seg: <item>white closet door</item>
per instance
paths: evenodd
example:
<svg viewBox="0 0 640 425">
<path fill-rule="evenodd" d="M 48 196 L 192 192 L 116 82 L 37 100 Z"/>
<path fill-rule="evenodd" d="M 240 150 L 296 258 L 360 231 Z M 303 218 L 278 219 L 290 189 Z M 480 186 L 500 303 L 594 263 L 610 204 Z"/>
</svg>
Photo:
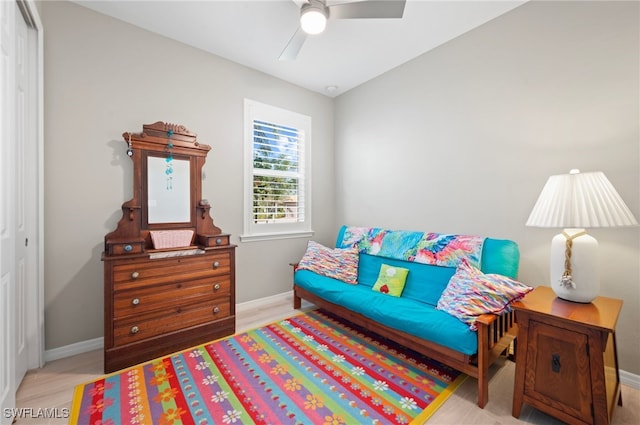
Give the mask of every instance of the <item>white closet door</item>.
<svg viewBox="0 0 640 425">
<path fill-rule="evenodd" d="M 36 242 L 37 190 L 37 158 L 35 124 L 35 75 L 33 43 L 29 38 L 35 35 L 29 29 L 21 11 L 16 7 L 15 14 L 15 110 L 14 114 L 15 126 L 14 152 L 15 176 L 15 270 L 16 278 L 15 301 L 15 329 L 16 333 L 15 348 L 15 375 L 16 383 L 20 383 L 28 368 L 28 352 L 31 348 L 28 340 L 29 328 L 29 317 L 33 317 L 34 290 L 37 286 Z"/>
<path fill-rule="evenodd" d="M 23 13 L 27 4 L 0 0 L 0 425 L 12 423 L 16 391 L 28 368 L 39 366 L 37 359 L 42 348 L 39 342 L 41 335 L 37 321 L 40 316 L 38 270 L 39 266 L 37 261 L 39 237 L 37 226 L 39 213 L 38 202 L 39 189 L 38 184 L 39 167 L 38 152 L 38 92 L 37 51 L 38 47 L 37 32 L 26 23 Z"/>
<path fill-rule="evenodd" d="M 16 4 L 11 1 L 0 1 L 0 166 L 0 306 L 0 408 L 0 424 L 11 423 L 11 418 L 5 416 L 5 409 L 15 407 L 15 394 L 17 386 L 15 379 L 15 343 L 16 339 L 15 320 L 16 275 L 15 270 L 15 197 L 14 178 L 15 174 L 14 161 L 15 155 L 14 150 L 15 128 L 14 122 L 15 60 L 15 32 L 14 28 Z"/>
</svg>

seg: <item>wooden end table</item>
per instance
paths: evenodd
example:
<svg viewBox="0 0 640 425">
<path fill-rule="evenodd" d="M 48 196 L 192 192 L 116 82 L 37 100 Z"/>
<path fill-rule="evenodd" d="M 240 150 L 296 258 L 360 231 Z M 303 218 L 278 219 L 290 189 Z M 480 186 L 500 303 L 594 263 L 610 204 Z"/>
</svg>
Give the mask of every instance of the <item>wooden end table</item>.
<svg viewBox="0 0 640 425">
<path fill-rule="evenodd" d="M 592 303 L 576 303 L 558 298 L 550 287 L 539 286 L 514 305 L 516 321 L 519 327 L 516 354 L 516 369 L 512 413 L 514 417 L 519 418 L 523 402 L 528 404 L 558 419 L 570 424 L 610 424 L 615 403 L 622 404 L 615 335 L 615 327 L 622 305 L 622 300 L 598 296 Z"/>
</svg>

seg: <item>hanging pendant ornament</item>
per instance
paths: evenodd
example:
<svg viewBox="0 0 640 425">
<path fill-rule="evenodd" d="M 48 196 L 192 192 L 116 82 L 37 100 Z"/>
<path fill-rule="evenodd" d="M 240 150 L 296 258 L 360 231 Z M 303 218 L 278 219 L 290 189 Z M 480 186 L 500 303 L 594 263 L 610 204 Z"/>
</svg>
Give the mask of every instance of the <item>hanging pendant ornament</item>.
<svg viewBox="0 0 640 425">
<path fill-rule="evenodd" d="M 169 141 L 167 144 L 166 149 L 168 151 L 168 155 L 166 159 L 166 168 L 165 173 L 167 176 L 166 186 L 166 190 L 173 190 L 172 181 L 173 168 L 172 163 L 173 159 L 173 155 L 172 151 L 173 145 L 171 138 L 173 134 L 173 130 L 167 130 L 167 134 Z"/>
<path fill-rule="evenodd" d="M 131 135 L 129 132 L 128 139 L 128 147 L 126 152 L 129 157 L 131 157 L 133 156 L 133 152 L 131 139 Z"/>
</svg>

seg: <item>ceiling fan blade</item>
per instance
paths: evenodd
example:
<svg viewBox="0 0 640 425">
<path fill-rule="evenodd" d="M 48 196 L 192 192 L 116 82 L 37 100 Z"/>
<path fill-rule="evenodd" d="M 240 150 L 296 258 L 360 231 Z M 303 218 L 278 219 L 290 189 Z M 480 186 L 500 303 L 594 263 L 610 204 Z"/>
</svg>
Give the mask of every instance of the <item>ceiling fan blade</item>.
<svg viewBox="0 0 640 425">
<path fill-rule="evenodd" d="M 279 57 L 279 60 L 284 61 L 291 60 L 295 60 L 300 50 L 306 39 L 306 34 L 299 26 L 294 34 L 291 38 Z"/>
<path fill-rule="evenodd" d="M 405 6 L 406 0 L 374 0 L 372 1 L 361 1 L 349 3 L 337 4 L 329 7 L 329 19 L 358 19 L 381 18 L 402 18 Z"/>
</svg>

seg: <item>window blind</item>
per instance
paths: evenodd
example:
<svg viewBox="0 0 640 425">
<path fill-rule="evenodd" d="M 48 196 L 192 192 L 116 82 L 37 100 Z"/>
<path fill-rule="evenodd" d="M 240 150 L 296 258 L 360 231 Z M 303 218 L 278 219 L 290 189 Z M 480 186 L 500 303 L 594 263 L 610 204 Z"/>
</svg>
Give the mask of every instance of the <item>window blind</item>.
<svg viewBox="0 0 640 425">
<path fill-rule="evenodd" d="M 305 221 L 304 149 L 304 131 L 272 122 L 255 119 L 253 123 L 253 168 L 252 217 L 253 223 L 299 223 Z"/>
</svg>

